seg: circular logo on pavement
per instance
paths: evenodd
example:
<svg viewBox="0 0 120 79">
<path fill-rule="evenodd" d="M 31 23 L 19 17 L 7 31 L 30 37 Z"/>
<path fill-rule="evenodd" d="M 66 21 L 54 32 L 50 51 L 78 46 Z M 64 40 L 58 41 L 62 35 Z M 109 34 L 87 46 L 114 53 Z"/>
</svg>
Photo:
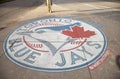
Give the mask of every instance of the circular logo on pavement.
<svg viewBox="0 0 120 79">
<path fill-rule="evenodd" d="M 6 54 L 8 58 L 17 64 L 21 66 L 36 70 L 39 70 L 53 72 L 67 71 L 81 68 L 86 67 L 92 64 L 98 60 L 105 52 L 107 44 L 105 35 L 104 34 L 102 31 L 96 28 L 91 25 L 84 22 L 80 20 L 77 20 L 69 18 L 49 18 L 47 19 L 42 19 L 25 25 L 18 28 L 11 33 L 6 39 L 3 46 L 5 54 Z"/>
</svg>

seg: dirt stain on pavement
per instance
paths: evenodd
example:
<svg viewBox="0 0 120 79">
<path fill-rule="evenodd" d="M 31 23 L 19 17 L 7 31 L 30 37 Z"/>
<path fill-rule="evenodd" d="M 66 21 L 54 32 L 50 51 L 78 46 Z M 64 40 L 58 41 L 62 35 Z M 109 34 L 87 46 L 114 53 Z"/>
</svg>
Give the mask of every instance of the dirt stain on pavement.
<svg viewBox="0 0 120 79">
<path fill-rule="evenodd" d="M 0 31 L 4 30 L 4 29 L 8 27 L 0 27 Z"/>
</svg>

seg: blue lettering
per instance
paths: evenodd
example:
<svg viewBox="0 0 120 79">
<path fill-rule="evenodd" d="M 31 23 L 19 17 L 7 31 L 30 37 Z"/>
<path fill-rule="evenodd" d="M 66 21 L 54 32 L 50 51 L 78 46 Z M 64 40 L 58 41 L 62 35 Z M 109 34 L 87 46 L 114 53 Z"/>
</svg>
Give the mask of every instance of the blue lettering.
<svg viewBox="0 0 120 79">
<path fill-rule="evenodd" d="M 76 64 L 76 61 L 80 60 L 85 61 L 86 59 L 80 56 L 73 52 L 71 52 L 71 61 L 72 59 L 71 65 Z"/>
<path fill-rule="evenodd" d="M 22 45 L 21 40 L 21 38 L 16 38 L 18 39 L 13 39 L 9 40 L 9 44 L 10 44 L 9 48 L 11 52 L 15 51 L 14 48 L 14 47 Z"/>
<path fill-rule="evenodd" d="M 16 52 L 15 52 L 14 56 L 17 57 L 21 57 L 30 52 L 30 50 L 24 51 L 26 52 L 21 52 L 23 51 L 27 48 L 25 47 L 21 49 Z"/>
<path fill-rule="evenodd" d="M 18 43 L 22 41 L 21 38 L 16 38 L 18 39 L 13 39 L 9 40 L 9 44 Z"/>
<path fill-rule="evenodd" d="M 16 51 L 12 48 L 14 47 L 11 47 L 9 48 L 11 52 Z"/>
<path fill-rule="evenodd" d="M 93 46 L 97 49 L 101 48 L 101 45 L 97 43 L 93 43 L 92 41 L 88 41 L 86 44 L 90 46 Z"/>
<path fill-rule="evenodd" d="M 47 19 L 43 20 L 40 20 L 40 22 L 44 23 L 50 21 Z"/>
<path fill-rule="evenodd" d="M 27 56 L 24 60 L 25 61 L 32 64 L 36 61 L 35 60 L 36 56 L 40 56 L 42 54 L 35 52 L 33 52 Z"/>
<path fill-rule="evenodd" d="M 65 19 L 64 22 L 66 23 L 70 23 L 71 21 L 71 19 Z"/>
<path fill-rule="evenodd" d="M 80 47 L 83 49 L 77 49 L 77 51 L 82 51 L 84 53 L 89 54 L 87 55 L 93 56 L 93 54 L 87 51 L 84 46 Z"/>
<path fill-rule="evenodd" d="M 62 61 L 61 63 L 57 62 L 55 65 L 62 67 L 63 66 L 66 64 L 66 61 L 63 53 L 60 54 Z"/>
<path fill-rule="evenodd" d="M 53 19 L 49 19 L 49 22 L 55 22 L 55 18 L 51 18 Z"/>
<path fill-rule="evenodd" d="M 21 45 L 23 45 L 23 43 L 19 43 L 21 44 L 14 45 L 13 47 L 17 47 Z"/>
</svg>

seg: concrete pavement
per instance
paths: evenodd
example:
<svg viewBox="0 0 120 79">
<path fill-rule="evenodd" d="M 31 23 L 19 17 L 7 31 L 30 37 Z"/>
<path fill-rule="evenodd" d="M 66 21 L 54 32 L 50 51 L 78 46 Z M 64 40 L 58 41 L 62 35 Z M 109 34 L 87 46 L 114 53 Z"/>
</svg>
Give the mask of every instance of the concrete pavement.
<svg viewBox="0 0 120 79">
<path fill-rule="evenodd" d="M 111 0 L 112 1 L 95 0 L 87 1 L 89 0 L 84 1 L 79 0 L 69 1 L 63 2 L 59 0 L 55 0 L 52 2 L 56 3 L 52 5 L 53 13 L 51 14 L 47 13 L 47 11 L 44 1 L 36 0 L 15 0 L 17 1 L 10 2 L 3 4 L 0 5 L 0 51 L 0 79 L 30 79 L 28 78 L 35 79 L 120 79 L 120 71 L 115 62 L 115 59 L 116 55 L 120 54 L 120 37 L 119 33 L 120 27 L 120 18 L 119 20 L 120 14 L 120 2 Z M 17 27 L 39 19 L 42 17 L 52 17 L 50 16 L 63 17 L 72 17 L 81 18 L 86 21 L 92 21 L 98 25 L 103 27 L 100 27 L 105 33 L 107 37 L 108 46 L 106 52 L 109 53 L 109 54 L 103 62 L 98 67 L 93 70 L 89 70 L 88 67 L 72 71 L 66 72 L 58 72 L 56 73 L 52 72 L 48 72 L 36 71 L 24 68 L 13 63 L 6 57 L 2 49 L 2 44 L 4 41 L 4 40 L 8 34 L 10 32 Z"/>
</svg>

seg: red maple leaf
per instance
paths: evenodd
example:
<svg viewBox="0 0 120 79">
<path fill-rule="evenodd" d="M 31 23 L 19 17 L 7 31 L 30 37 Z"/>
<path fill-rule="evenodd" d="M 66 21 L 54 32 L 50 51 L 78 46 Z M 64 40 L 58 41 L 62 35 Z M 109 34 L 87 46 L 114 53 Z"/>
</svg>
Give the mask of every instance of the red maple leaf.
<svg viewBox="0 0 120 79">
<path fill-rule="evenodd" d="M 77 26 L 73 26 L 72 29 L 73 30 L 64 30 L 61 32 L 65 35 L 69 36 L 73 38 L 89 38 L 94 35 L 96 35 L 94 31 L 89 31 L 91 30 L 84 31 L 84 28 L 82 27 Z"/>
</svg>

